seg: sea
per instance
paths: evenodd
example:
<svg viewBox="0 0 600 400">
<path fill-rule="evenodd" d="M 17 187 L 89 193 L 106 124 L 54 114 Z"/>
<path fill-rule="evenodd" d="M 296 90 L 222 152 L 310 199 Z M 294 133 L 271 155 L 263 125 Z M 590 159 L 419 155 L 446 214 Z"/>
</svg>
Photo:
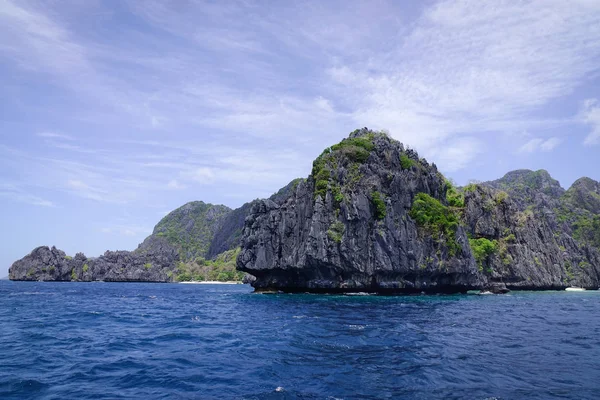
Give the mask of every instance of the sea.
<svg viewBox="0 0 600 400">
<path fill-rule="evenodd" d="M 0 281 L 0 399 L 467 399 L 600 399 L 600 292 L 515 292 L 505 295 L 439 295 L 398 296 L 283 294 L 254 294 L 248 285 L 184 285 L 180 284 L 20 282 Z"/>
</svg>

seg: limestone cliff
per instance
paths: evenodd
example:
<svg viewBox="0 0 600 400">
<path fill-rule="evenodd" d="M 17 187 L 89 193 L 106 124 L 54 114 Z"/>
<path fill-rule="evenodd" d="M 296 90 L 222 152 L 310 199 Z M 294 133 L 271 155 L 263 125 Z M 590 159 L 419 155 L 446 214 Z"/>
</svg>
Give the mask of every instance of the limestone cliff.
<svg viewBox="0 0 600 400">
<path fill-rule="evenodd" d="M 562 228 L 550 218 L 536 218 L 536 214 L 551 213 L 565 191 L 544 171 L 533 175 L 523 171 L 510 172 L 504 181 L 472 186 L 462 189 L 454 188 L 438 171 L 436 167 L 388 136 L 365 128 L 354 132 L 339 144 L 327 148 L 314 163 L 312 172 L 308 179 L 299 183 L 287 199 L 278 204 L 269 200 L 257 202 L 246 221 L 242 239 L 242 250 L 238 258 L 238 268 L 255 276 L 254 287 L 261 290 L 332 292 L 367 291 L 386 293 L 439 292 L 463 292 L 470 289 L 559 289 L 574 285 L 597 289 L 600 275 L 600 260 L 597 249 L 575 240 L 568 227 Z M 538 205 L 535 213 L 526 207 L 531 203 Z M 503 190 L 511 188 L 514 197 Z"/>
</svg>

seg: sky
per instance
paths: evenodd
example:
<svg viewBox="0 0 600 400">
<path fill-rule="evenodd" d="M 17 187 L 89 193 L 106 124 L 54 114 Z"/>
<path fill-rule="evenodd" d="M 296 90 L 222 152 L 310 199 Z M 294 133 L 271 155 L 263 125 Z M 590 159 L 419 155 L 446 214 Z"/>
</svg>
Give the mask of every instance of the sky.
<svg viewBox="0 0 600 400">
<path fill-rule="evenodd" d="M 133 250 L 166 213 L 194 199 L 235 208 L 252 199 L 267 197 L 296 177 L 308 177 L 313 158 L 357 128 L 383 129 L 424 156 L 458 184 L 496 179 L 513 169 L 546 169 L 566 188 L 583 175 L 600 181 L 600 0 L 480 1 L 287 1 L 39 0 L 0 0 L 0 217 L 5 227 L 0 234 L 0 277 L 7 275 L 9 265 L 39 245 L 55 245 L 72 255 L 79 251 L 95 257 L 107 250 Z"/>
</svg>

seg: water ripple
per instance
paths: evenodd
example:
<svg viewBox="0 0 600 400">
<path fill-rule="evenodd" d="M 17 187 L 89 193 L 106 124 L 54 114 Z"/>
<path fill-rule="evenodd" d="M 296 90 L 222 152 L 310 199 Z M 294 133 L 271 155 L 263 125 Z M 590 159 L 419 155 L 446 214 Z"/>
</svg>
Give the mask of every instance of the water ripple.
<svg viewBox="0 0 600 400">
<path fill-rule="evenodd" d="M 514 293 L 509 296 L 410 296 L 404 297 L 297 295 L 253 295 L 247 286 L 200 285 L 115 284 L 0 282 L 0 399 L 132 399 L 212 399 L 395 399 L 596 399 L 600 383 L 600 296 L 588 293 Z"/>
</svg>

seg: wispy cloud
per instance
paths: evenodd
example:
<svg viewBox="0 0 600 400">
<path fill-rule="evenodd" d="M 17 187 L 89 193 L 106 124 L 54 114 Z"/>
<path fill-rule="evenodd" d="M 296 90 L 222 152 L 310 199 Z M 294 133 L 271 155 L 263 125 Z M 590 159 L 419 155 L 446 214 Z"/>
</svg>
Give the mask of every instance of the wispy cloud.
<svg viewBox="0 0 600 400">
<path fill-rule="evenodd" d="M 105 227 L 101 228 L 99 232 L 110 235 L 116 235 L 132 237 L 143 237 L 150 234 L 153 231 L 147 227 L 143 227 L 132 225 L 113 225 L 115 226 Z"/>
<path fill-rule="evenodd" d="M 187 187 L 178 181 L 174 179 L 168 182 L 167 186 L 169 189 L 173 189 L 177 190 L 184 189 Z"/>
<path fill-rule="evenodd" d="M 590 126 L 591 130 L 584 140 L 584 145 L 595 145 L 600 144 L 600 104 L 597 99 L 589 99 L 584 101 L 581 113 L 580 114 L 580 121 Z"/>
<path fill-rule="evenodd" d="M 556 1 L 538 2 L 502 2 L 443 1 L 426 10 L 409 34 L 380 59 L 339 65 L 329 70 L 329 75 L 347 95 L 344 100 L 345 105 L 354 109 L 352 116 L 359 124 L 387 128 L 396 137 L 413 144 L 426 153 L 446 138 L 468 134 L 521 130 L 555 122 L 532 117 L 532 113 L 553 99 L 569 93 L 598 69 L 600 53 L 600 11 L 597 3 L 581 1 L 568 4 Z"/>
<path fill-rule="evenodd" d="M 74 140 L 74 138 L 68 135 L 63 134 L 54 132 L 46 131 L 44 132 L 40 132 L 36 134 L 38 137 L 54 139 L 73 140 Z"/>
<path fill-rule="evenodd" d="M 537 129 L 571 125 L 574 118 L 539 112 L 548 104 L 571 93 L 600 71 L 600 9 L 596 2 L 580 1 L 509 2 L 441 1 L 413 5 L 383 0 L 373 2 L 279 3 L 267 8 L 254 2 L 218 3 L 188 2 L 181 4 L 156 0 L 124 2 L 119 10 L 104 2 L 71 3 L 3 0 L 0 10 L 0 43 L 3 61 L 26 77 L 44 82 L 58 113 L 51 130 L 31 130 L 44 140 L 46 154 L 35 153 L 23 143 L 21 156 L 13 154 L 1 163 L 13 165 L 11 181 L 27 180 L 30 184 L 109 204 L 132 204 L 152 194 L 154 199 L 194 192 L 198 196 L 237 186 L 236 195 L 251 197 L 258 191 L 274 191 L 292 178 L 308 174 L 312 157 L 356 127 L 386 128 L 396 138 L 417 149 L 445 172 L 459 171 L 473 164 L 489 147 L 488 135 L 533 132 L 520 152 L 551 151 L 561 143 L 562 137 L 542 138 Z M 597 103 L 590 102 L 577 118 L 593 127 L 585 144 L 599 142 Z M 89 14 L 102 19 L 102 24 L 90 24 Z M 17 170 L 18 163 L 28 164 L 28 169 Z M 363 24 L 366 19 L 378 24 Z M 122 23 L 135 19 L 136 24 Z"/>
<path fill-rule="evenodd" d="M 0 184 L 0 196 L 8 200 L 31 205 L 35 206 L 46 207 L 55 207 L 55 204 L 51 201 L 47 200 L 32 193 L 31 193 L 24 189 L 15 185 L 9 184 Z"/>
<path fill-rule="evenodd" d="M 108 201 L 110 197 L 110 193 L 108 191 L 93 187 L 88 184 L 76 179 L 69 179 L 66 183 L 67 188 L 69 188 L 72 192 L 81 197 L 90 199 L 98 201 Z"/>
<path fill-rule="evenodd" d="M 459 138 L 442 143 L 438 146 L 429 149 L 429 155 L 436 164 L 443 165 L 446 171 L 453 172 L 462 169 L 471 163 L 483 150 L 483 144 L 480 139 L 472 137 L 459 137 Z"/>
<path fill-rule="evenodd" d="M 518 148 L 518 152 L 523 153 L 532 153 L 538 151 L 542 151 L 547 152 L 551 151 L 563 141 L 559 138 L 555 137 L 552 137 L 547 139 L 537 138 L 531 139 Z"/>
<path fill-rule="evenodd" d="M 545 140 L 540 146 L 541 150 L 544 151 L 551 151 L 557 147 L 562 141 L 562 139 L 556 137 L 552 137 L 552 138 Z"/>
</svg>

